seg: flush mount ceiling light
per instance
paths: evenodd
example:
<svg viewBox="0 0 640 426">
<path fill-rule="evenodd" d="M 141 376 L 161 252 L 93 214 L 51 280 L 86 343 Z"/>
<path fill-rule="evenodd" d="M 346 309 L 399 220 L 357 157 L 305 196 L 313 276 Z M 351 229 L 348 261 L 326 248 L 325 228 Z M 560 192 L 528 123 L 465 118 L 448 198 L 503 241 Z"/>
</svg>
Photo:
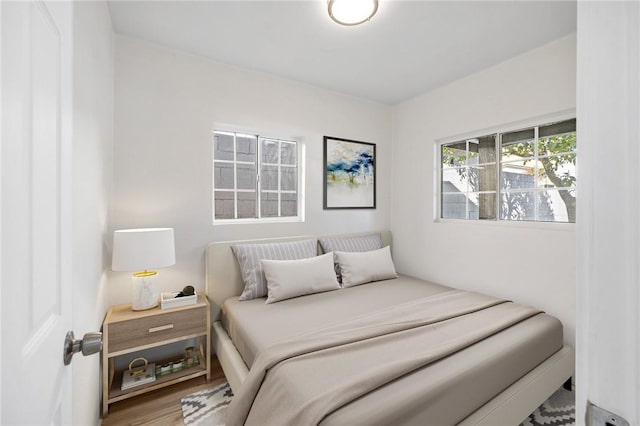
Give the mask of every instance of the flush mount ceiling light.
<svg viewBox="0 0 640 426">
<path fill-rule="evenodd" d="M 378 8 L 378 0 L 328 0 L 328 12 L 331 18 L 336 22 L 342 25 L 351 26 L 363 23 L 369 20 L 376 12 Z"/>
</svg>

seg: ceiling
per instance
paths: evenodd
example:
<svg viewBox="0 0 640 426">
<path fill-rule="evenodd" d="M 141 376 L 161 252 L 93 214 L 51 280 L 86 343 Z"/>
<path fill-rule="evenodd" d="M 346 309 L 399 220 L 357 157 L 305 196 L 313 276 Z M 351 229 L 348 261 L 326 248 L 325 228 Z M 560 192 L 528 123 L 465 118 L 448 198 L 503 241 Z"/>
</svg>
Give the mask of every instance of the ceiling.
<svg viewBox="0 0 640 426">
<path fill-rule="evenodd" d="M 327 14 L 325 0 L 253 1 L 110 1 L 109 5 L 115 32 L 212 58 L 221 62 L 240 66 L 387 104 L 394 104 L 491 66 L 576 31 L 576 1 L 422 1 L 380 0 L 378 12 L 369 23 L 353 27 L 341 26 L 332 21 Z"/>
</svg>

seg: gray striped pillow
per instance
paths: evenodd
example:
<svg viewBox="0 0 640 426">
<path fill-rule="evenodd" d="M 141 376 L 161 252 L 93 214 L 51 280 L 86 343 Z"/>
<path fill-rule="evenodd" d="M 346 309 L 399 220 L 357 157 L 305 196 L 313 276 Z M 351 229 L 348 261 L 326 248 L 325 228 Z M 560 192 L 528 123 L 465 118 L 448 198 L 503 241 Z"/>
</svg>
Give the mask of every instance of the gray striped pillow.
<svg viewBox="0 0 640 426">
<path fill-rule="evenodd" d="M 232 245 L 231 247 L 239 264 L 242 277 L 245 287 L 238 300 L 248 300 L 263 297 L 267 295 L 267 284 L 262 267 L 261 260 L 293 260 L 314 257 L 317 255 L 317 239 L 306 240 L 278 243 L 254 244 L 242 244 Z"/>
<path fill-rule="evenodd" d="M 382 248 L 382 240 L 380 233 L 362 235 L 352 236 L 326 237 L 318 239 L 324 253 L 340 251 L 343 252 L 363 252 L 375 250 Z M 342 279 L 338 262 L 336 257 L 334 254 L 334 269 L 339 282 L 342 283 Z"/>
<path fill-rule="evenodd" d="M 382 241 L 380 232 L 373 234 L 352 236 L 326 237 L 318 239 L 324 253 L 327 253 L 332 251 L 351 252 L 362 252 L 376 250 L 382 248 Z"/>
</svg>

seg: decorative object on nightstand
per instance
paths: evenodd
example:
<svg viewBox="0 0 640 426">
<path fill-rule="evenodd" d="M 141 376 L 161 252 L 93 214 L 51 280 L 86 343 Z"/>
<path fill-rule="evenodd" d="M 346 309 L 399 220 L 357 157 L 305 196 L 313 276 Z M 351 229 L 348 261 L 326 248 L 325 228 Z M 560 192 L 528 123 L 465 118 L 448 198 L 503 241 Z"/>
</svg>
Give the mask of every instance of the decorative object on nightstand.
<svg viewBox="0 0 640 426">
<path fill-rule="evenodd" d="M 193 286 L 187 285 L 179 292 L 165 292 L 161 294 L 161 309 L 175 308 L 181 306 L 187 306 L 196 303 L 197 297 Z"/>
<path fill-rule="evenodd" d="M 144 358 L 140 357 L 133 360 L 129 363 L 128 370 L 123 371 L 121 390 L 124 390 L 156 381 L 156 369 L 154 363 L 150 363 Z"/>
<path fill-rule="evenodd" d="M 186 367 L 184 368 L 189 368 L 194 366 L 198 366 L 200 361 L 199 362 L 199 357 L 197 352 L 194 352 L 194 347 L 190 346 L 190 347 L 185 348 L 185 359 Z"/>
<path fill-rule="evenodd" d="M 145 310 L 157 306 L 159 298 L 156 280 L 157 272 L 151 269 L 171 266 L 175 264 L 175 253 L 174 232 L 173 228 L 145 228 L 137 229 L 116 230 L 114 233 L 112 267 L 112 271 L 138 271 L 133 274 L 132 303 L 132 310 Z"/>
</svg>

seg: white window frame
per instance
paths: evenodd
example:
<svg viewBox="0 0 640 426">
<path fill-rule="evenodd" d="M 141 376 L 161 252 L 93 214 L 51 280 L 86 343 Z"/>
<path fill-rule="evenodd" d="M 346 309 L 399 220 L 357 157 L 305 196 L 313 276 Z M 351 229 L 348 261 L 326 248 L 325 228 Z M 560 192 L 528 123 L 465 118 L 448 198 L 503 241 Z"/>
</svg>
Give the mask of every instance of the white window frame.
<svg viewBox="0 0 640 426">
<path fill-rule="evenodd" d="M 548 123 L 564 121 L 577 118 L 575 108 L 551 114 L 540 116 L 525 120 L 478 130 L 440 139 L 436 139 L 433 147 L 434 151 L 434 166 L 433 209 L 433 219 L 435 223 L 463 224 L 487 226 L 493 225 L 550 229 L 549 227 L 559 230 L 573 231 L 576 223 L 566 222 L 534 221 L 500 219 L 500 196 L 502 192 L 499 179 L 502 163 L 500 154 L 501 138 L 502 134 L 529 128 L 535 128 L 536 141 L 538 137 L 538 127 Z M 442 208 L 441 201 L 442 189 L 441 160 L 441 149 L 442 145 L 468 140 L 497 133 L 496 144 L 496 172 L 498 176 L 496 191 L 496 201 L 497 205 L 496 218 L 492 220 L 482 219 L 467 219 L 441 218 Z M 535 149 L 536 159 L 538 154 L 538 146 L 537 141 Z"/>
<path fill-rule="evenodd" d="M 272 223 L 304 222 L 305 214 L 304 210 L 305 200 L 304 192 L 305 184 L 305 146 L 300 137 L 289 137 L 275 136 L 266 132 L 253 131 L 235 127 L 215 125 L 212 133 L 211 156 L 212 173 L 211 180 L 211 204 L 212 208 L 211 215 L 213 225 Z M 238 193 L 245 192 L 256 192 L 256 218 L 239 218 L 219 219 L 215 217 L 215 191 L 224 192 L 234 192 L 234 211 L 237 216 L 238 209 Z M 282 217 L 261 217 L 261 192 L 278 193 L 278 215 L 281 215 L 281 195 L 285 193 L 297 194 L 297 215 Z M 296 166 L 283 164 L 279 154 L 278 159 L 278 164 L 266 163 L 261 163 L 262 143 L 266 140 L 280 143 L 288 143 L 297 144 Z M 215 189 L 215 162 L 234 164 L 234 182 L 233 189 Z M 256 138 L 256 162 L 242 161 L 237 161 L 236 136 L 248 136 Z M 215 134 L 223 134 L 234 136 L 234 160 L 215 160 Z M 255 190 L 237 188 L 237 164 L 245 164 L 256 165 L 256 185 Z M 261 169 L 262 165 L 273 166 L 278 166 L 278 190 L 260 190 Z M 280 190 L 280 183 L 282 167 L 297 167 L 297 190 Z"/>
</svg>

